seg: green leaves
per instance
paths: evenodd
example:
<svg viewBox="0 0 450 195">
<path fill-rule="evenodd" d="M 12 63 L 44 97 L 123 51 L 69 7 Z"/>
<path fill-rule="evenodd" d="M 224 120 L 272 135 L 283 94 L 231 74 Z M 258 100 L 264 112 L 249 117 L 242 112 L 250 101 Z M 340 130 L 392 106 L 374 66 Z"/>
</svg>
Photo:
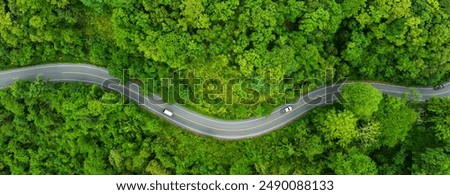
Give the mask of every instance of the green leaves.
<svg viewBox="0 0 450 195">
<path fill-rule="evenodd" d="M 356 15 L 360 9 L 361 10 L 366 4 L 366 0 L 343 0 L 341 4 L 341 6 L 343 10 L 343 15 L 346 17 L 350 17 Z"/>
<path fill-rule="evenodd" d="M 37 0 L 7 0 L 0 3 L 0 69 L 52 62 L 86 62 L 107 67 L 111 74 L 121 78 L 124 69 L 130 69 L 130 77 L 159 81 L 179 69 L 183 77 L 193 70 L 200 79 L 216 78 L 225 83 L 230 79 L 242 77 L 254 80 L 250 85 L 271 102 L 279 104 L 287 99 L 296 99 L 292 92 L 300 86 L 310 87 L 322 84 L 309 79 L 323 78 L 326 69 L 332 69 L 339 76 L 368 80 L 379 80 L 409 84 L 434 84 L 446 79 L 450 70 L 450 3 L 440 0 L 342 0 L 338 1 L 258 0 L 181 0 L 177 1 L 157 0 L 99 0 L 63 1 Z M 448 150 L 439 148 L 450 141 L 450 122 L 448 100 L 433 99 L 427 105 L 425 114 L 420 115 L 410 106 L 398 99 L 388 97 L 383 100 L 379 92 L 365 84 L 353 84 L 342 89 L 347 103 L 322 110 L 281 130 L 254 140 L 225 143 L 192 135 L 145 114 L 132 106 L 123 108 L 118 96 L 74 85 L 55 86 L 41 83 L 17 83 L 7 91 L 0 92 L 0 145 L 0 173 L 14 174 L 77 173 L 106 174 L 114 173 L 159 174 L 177 173 L 194 174 L 265 174 L 290 173 L 322 174 L 331 169 L 338 174 L 375 174 L 375 165 L 371 158 L 382 164 L 384 172 L 408 173 L 410 162 L 399 162 L 414 158 L 416 165 L 414 173 L 445 172 Z M 274 106 L 262 101 L 252 105 L 223 105 L 199 101 L 188 105 L 206 114 L 232 119 L 259 116 L 269 113 Z M 264 86 L 275 83 L 279 89 L 289 85 L 290 93 L 277 94 Z M 428 138 L 418 146 L 407 142 L 422 136 L 425 131 Z M 395 168 L 377 156 L 396 156 Z M 248 94 L 235 90 L 233 100 L 248 98 Z M 109 108 L 102 104 L 101 97 L 112 100 Z M 293 78 L 294 82 L 284 83 L 284 78 Z M 198 151 L 185 149 L 199 147 Z M 162 88 L 158 85 L 153 93 Z M 395 153 L 399 147 L 402 153 Z"/>
<path fill-rule="evenodd" d="M 353 40 L 347 42 L 342 57 L 355 69 L 351 70 L 361 79 L 369 79 L 384 80 L 392 82 L 401 82 L 411 84 L 417 84 L 426 85 L 435 84 L 438 80 L 442 80 L 448 68 L 442 60 L 449 62 L 449 58 L 442 59 L 441 55 L 447 56 L 447 51 L 439 44 L 444 43 L 449 43 L 448 36 L 448 32 L 440 28 L 444 25 L 448 31 L 449 19 L 442 20 L 448 18 L 448 14 L 442 15 L 444 7 L 439 5 L 446 4 L 445 1 L 432 1 L 418 0 L 416 1 L 404 0 L 397 1 L 389 0 L 368 1 L 366 6 L 361 10 L 355 16 L 348 19 L 348 23 L 349 30 L 343 33 L 351 33 L 353 36 L 357 34 L 363 34 L 368 41 L 366 45 L 359 44 L 360 42 Z M 341 6 L 349 4 L 350 2 L 344 1 Z"/>
<path fill-rule="evenodd" d="M 380 143 L 385 146 L 392 147 L 396 145 L 397 143 L 405 141 L 408 132 L 412 127 L 418 116 L 418 114 L 412 109 L 407 106 L 403 100 L 397 98 L 389 97 L 385 97 L 383 101 L 380 104 L 380 108 L 374 115 L 375 119 L 380 122 L 380 128 L 381 132 Z"/>
<path fill-rule="evenodd" d="M 338 145 L 344 147 L 348 145 L 352 140 L 356 138 L 358 134 L 356 128 L 357 123 L 357 119 L 354 114 L 346 110 L 341 112 L 337 112 L 337 111 L 333 109 L 328 111 L 323 118 L 319 118 L 315 121 L 318 126 L 319 131 L 320 130 L 327 141 L 336 141 Z"/>
<path fill-rule="evenodd" d="M 371 117 L 374 112 L 378 110 L 378 105 L 382 99 L 382 95 L 380 91 L 373 87 L 369 84 L 361 83 L 350 83 L 352 84 L 345 85 L 342 89 L 342 93 L 344 101 L 342 103 L 345 108 L 351 111 L 360 118 L 366 119 Z"/>
<path fill-rule="evenodd" d="M 448 113 L 448 99 L 434 98 L 428 102 L 425 115 L 421 115 L 425 126 L 414 126 L 418 114 L 399 98 L 387 97 L 380 102 L 379 109 L 371 118 L 360 119 L 352 112 L 338 105 L 317 109 L 307 116 L 281 129 L 255 139 L 235 141 L 222 141 L 207 137 L 199 136 L 172 126 L 133 105 L 123 105 L 119 103 L 101 104 L 101 98 L 107 95 L 100 91 L 98 87 L 78 84 L 52 84 L 39 81 L 35 83 L 19 82 L 7 89 L 0 92 L 0 101 L 9 102 L 0 104 L 0 173 L 7 174 L 208 174 L 395 174 L 448 174 L 449 160 L 448 142 L 445 129 L 447 125 Z M 24 110 L 8 109 L 6 105 L 20 107 Z"/>
<path fill-rule="evenodd" d="M 311 13 L 309 13 L 305 14 L 303 23 L 300 27 L 307 35 L 317 29 L 318 30 L 323 30 L 327 25 L 330 18 L 330 16 L 329 12 L 328 12 L 322 8 L 319 8 L 319 9 Z"/>
<path fill-rule="evenodd" d="M 427 107 L 427 112 L 429 116 L 429 120 L 427 121 L 429 125 L 435 132 L 438 139 L 445 142 L 450 143 L 450 98 L 433 98 L 428 102 Z"/>
<path fill-rule="evenodd" d="M 347 153 L 337 153 L 329 158 L 330 162 L 329 166 L 335 174 L 342 175 L 373 175 L 377 174 L 377 168 L 376 164 L 370 157 L 365 155 L 361 153 L 355 148 L 351 148 Z"/>
<path fill-rule="evenodd" d="M 414 164 L 412 168 L 412 172 L 415 174 L 426 175 L 446 175 L 450 174 L 450 152 L 448 147 L 444 148 L 427 149 L 424 153 L 419 154 L 414 160 Z"/>
<path fill-rule="evenodd" d="M 178 24 L 181 26 L 184 31 L 187 31 L 188 27 L 197 28 L 208 28 L 210 25 L 209 17 L 203 13 L 205 10 L 204 6 L 202 5 L 202 1 L 194 0 L 183 0 L 180 6 L 180 13 L 183 17 L 178 20 Z"/>
<path fill-rule="evenodd" d="M 4 97 L 0 99 L 0 103 L 5 109 L 9 111 L 15 115 L 19 117 L 21 117 L 25 115 L 25 107 L 13 97 L 9 96 L 5 92 L 1 91 L 0 94 L 1 97 Z"/>
</svg>

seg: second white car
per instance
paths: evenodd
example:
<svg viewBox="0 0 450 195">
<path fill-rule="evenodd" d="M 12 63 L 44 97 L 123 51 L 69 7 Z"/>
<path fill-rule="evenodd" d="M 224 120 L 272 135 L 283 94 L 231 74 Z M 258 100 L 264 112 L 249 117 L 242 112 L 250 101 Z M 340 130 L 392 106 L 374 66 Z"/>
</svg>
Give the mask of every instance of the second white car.
<svg viewBox="0 0 450 195">
<path fill-rule="evenodd" d="M 174 114 L 170 111 L 166 109 L 164 109 L 163 112 L 164 114 L 170 117 Z"/>
</svg>

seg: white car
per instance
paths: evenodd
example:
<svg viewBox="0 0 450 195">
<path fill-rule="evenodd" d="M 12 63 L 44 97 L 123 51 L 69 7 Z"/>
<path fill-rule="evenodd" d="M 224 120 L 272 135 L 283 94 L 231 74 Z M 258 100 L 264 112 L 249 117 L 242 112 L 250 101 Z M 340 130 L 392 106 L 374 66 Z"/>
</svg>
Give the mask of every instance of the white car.
<svg viewBox="0 0 450 195">
<path fill-rule="evenodd" d="M 166 109 L 164 109 L 163 112 L 164 114 L 170 117 L 174 114 L 170 111 Z"/>
<path fill-rule="evenodd" d="M 292 106 L 289 106 L 285 107 L 283 110 L 282 108 L 282 113 L 286 113 L 292 111 L 293 110 Z"/>
</svg>

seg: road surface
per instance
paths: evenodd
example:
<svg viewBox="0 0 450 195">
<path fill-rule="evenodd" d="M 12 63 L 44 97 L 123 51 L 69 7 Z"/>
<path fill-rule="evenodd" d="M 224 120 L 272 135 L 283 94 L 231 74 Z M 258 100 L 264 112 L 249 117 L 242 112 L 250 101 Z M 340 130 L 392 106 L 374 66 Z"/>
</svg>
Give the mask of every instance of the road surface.
<svg viewBox="0 0 450 195">
<path fill-rule="evenodd" d="M 282 127 L 286 125 L 316 107 L 335 102 L 338 99 L 340 87 L 348 83 L 339 84 L 332 86 L 323 87 L 313 91 L 299 98 L 297 102 L 290 104 L 294 110 L 287 113 L 281 112 L 287 105 L 276 108 L 268 117 L 253 118 L 244 120 L 237 120 L 233 121 L 216 119 L 199 114 L 189 110 L 177 104 L 169 105 L 161 101 L 159 97 L 153 95 L 145 96 L 139 92 L 139 88 L 135 85 L 128 85 L 125 87 L 119 84 L 119 80 L 111 76 L 106 69 L 92 65 L 82 64 L 47 64 L 43 65 L 14 69 L 0 72 L 0 89 L 7 87 L 12 84 L 17 80 L 34 80 L 38 77 L 54 82 L 80 82 L 99 85 L 105 89 L 114 90 L 128 98 L 133 102 L 137 103 L 147 110 L 173 124 L 196 133 L 222 139 L 240 139 L 249 138 L 261 135 Z M 444 83 L 445 88 L 438 90 L 431 88 L 414 88 L 420 96 L 418 101 L 425 101 L 433 96 L 446 97 L 450 97 L 450 83 Z M 384 93 L 394 96 L 401 97 L 406 94 L 411 96 L 409 87 L 377 83 L 369 83 Z M 170 117 L 162 113 L 165 108 L 173 112 L 173 116 Z"/>
</svg>

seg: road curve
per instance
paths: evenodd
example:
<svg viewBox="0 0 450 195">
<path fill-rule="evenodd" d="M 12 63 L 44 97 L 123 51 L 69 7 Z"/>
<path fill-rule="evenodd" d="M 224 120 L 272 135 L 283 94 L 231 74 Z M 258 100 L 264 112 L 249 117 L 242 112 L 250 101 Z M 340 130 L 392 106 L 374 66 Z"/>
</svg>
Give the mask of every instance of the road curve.
<svg viewBox="0 0 450 195">
<path fill-rule="evenodd" d="M 139 90 L 137 86 L 132 84 L 125 86 L 119 84 L 119 80 L 111 76 L 107 70 L 103 68 L 86 64 L 48 64 L 15 69 L 0 72 L 0 89 L 7 87 L 12 84 L 17 80 L 35 80 L 38 76 L 52 82 L 80 82 L 99 85 L 106 89 L 114 90 L 156 115 L 164 119 L 173 124 L 196 133 L 222 139 L 242 139 L 258 136 L 279 128 L 291 122 L 316 107 L 335 102 L 339 95 L 340 88 L 348 83 L 338 84 L 317 89 L 299 98 L 297 102 L 290 104 L 294 110 L 284 114 L 280 111 L 287 106 L 281 106 L 276 109 L 267 117 L 254 118 L 243 120 L 230 121 L 217 119 L 202 115 L 186 109 L 177 104 L 169 105 L 161 101 L 161 99 L 154 95 L 144 96 Z M 438 90 L 424 87 L 414 88 L 419 95 L 419 101 L 425 101 L 433 96 L 446 97 L 450 96 L 450 82 L 444 84 L 445 88 Z M 402 86 L 393 85 L 371 82 L 370 84 L 382 92 L 393 96 L 400 97 L 405 95 L 410 95 L 411 88 Z M 170 117 L 163 114 L 163 109 L 167 109 L 175 113 Z"/>
</svg>

